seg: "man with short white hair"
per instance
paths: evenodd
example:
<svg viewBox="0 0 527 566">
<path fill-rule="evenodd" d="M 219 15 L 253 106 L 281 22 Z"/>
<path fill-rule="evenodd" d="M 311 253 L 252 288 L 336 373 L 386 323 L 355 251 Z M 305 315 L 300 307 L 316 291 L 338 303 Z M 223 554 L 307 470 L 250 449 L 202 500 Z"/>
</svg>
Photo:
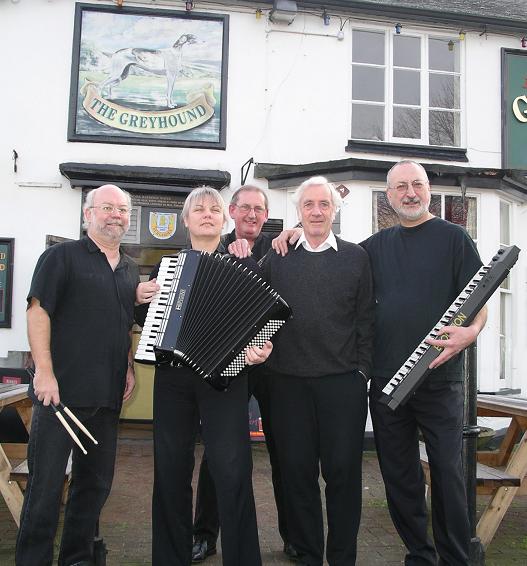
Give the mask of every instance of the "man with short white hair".
<svg viewBox="0 0 527 566">
<path fill-rule="evenodd" d="M 115 185 L 105 185 L 89 192 L 83 209 L 87 235 L 79 240 L 60 243 L 46 250 L 37 262 L 28 296 L 27 320 L 29 340 L 36 372 L 28 390 L 34 404 L 28 451 L 29 476 L 20 521 L 16 552 L 16 566 L 49 565 L 53 560 L 53 545 L 58 523 L 66 467 L 69 455 L 72 450 L 72 478 L 64 518 L 64 525 L 58 561 L 59 566 L 89 566 L 93 564 L 93 541 L 100 512 L 110 492 L 113 477 L 119 416 L 122 402 L 130 397 L 135 384 L 130 333 L 134 318 L 134 305 L 139 278 L 137 265 L 119 249 L 119 245 L 129 226 L 131 205 L 130 196 Z M 72 440 L 49 406 L 67 405 L 98 441 L 98 445 L 89 444 L 86 456 Z"/>
<path fill-rule="evenodd" d="M 332 231 L 332 224 L 341 202 L 340 195 L 324 177 L 313 177 L 300 185 L 295 194 L 296 205 L 304 230 L 297 244 L 286 255 L 268 254 L 262 264 L 263 275 L 270 284 L 291 305 L 293 317 L 275 337 L 273 352 L 266 364 L 271 374 L 271 408 L 272 424 L 282 475 L 290 541 L 294 546 L 302 565 L 322 566 L 324 555 L 324 533 L 319 482 L 319 468 L 326 483 L 326 502 L 328 531 L 326 556 L 329 566 L 353 565 L 356 561 L 357 537 L 361 512 L 361 471 L 363 440 L 367 409 L 367 383 L 371 369 L 373 318 L 372 280 L 367 253 L 357 245 L 341 240 Z"/>
</svg>

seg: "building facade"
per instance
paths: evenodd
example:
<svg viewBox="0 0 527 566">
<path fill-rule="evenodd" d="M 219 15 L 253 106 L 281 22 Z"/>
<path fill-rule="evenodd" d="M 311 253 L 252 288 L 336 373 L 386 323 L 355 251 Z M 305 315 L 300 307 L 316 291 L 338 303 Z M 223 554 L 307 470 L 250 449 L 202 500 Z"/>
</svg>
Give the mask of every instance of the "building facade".
<svg viewBox="0 0 527 566">
<path fill-rule="evenodd" d="M 132 193 L 134 212 L 126 250 L 136 258 L 145 276 L 161 255 L 184 247 L 186 238 L 178 219 L 184 197 L 196 185 L 211 184 L 221 190 L 226 200 L 241 183 L 250 182 L 269 188 L 270 215 L 278 225 L 291 226 L 297 221 L 290 194 L 304 178 L 323 174 L 337 185 L 345 201 L 334 228 L 343 238 L 357 242 L 394 221 L 383 194 L 387 169 L 401 158 L 417 160 L 428 170 L 432 186 L 432 211 L 437 215 L 465 226 L 475 241 L 485 264 L 502 244 L 527 248 L 527 232 L 522 225 L 527 213 L 527 17 L 522 0 L 451 0 L 331 2 L 230 2 L 136 1 L 4 0 L 0 5 L 0 42 L 10 55 L 4 63 L 2 98 L 0 245 L 5 256 L 0 329 L 0 366 L 18 367 L 27 363 L 25 299 L 36 260 L 48 244 L 80 235 L 83 194 L 92 187 L 111 181 Z M 515 268 L 489 302 L 489 320 L 478 341 L 478 381 L 480 391 L 527 391 L 527 362 L 522 354 L 527 345 L 527 261 L 522 253 Z"/>
</svg>

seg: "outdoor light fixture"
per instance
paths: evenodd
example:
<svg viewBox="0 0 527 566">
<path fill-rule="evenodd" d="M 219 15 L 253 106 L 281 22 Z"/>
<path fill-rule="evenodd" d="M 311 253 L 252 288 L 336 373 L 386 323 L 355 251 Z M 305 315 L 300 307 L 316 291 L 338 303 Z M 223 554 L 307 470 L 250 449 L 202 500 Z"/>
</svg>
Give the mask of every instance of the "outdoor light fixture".
<svg viewBox="0 0 527 566">
<path fill-rule="evenodd" d="M 272 23 L 279 24 L 285 24 L 290 25 L 294 20 L 298 11 L 296 2 L 288 0 L 273 0 L 273 7 L 269 14 L 269 19 Z"/>
<path fill-rule="evenodd" d="M 524 37 L 522 37 L 521 42 L 521 46 L 522 48 L 526 48 L 527 46 L 527 39 L 524 35 Z"/>
<path fill-rule="evenodd" d="M 460 29 L 459 36 L 460 41 L 464 41 L 465 39 L 466 34 L 465 33 L 462 29 L 461 31 Z"/>
<path fill-rule="evenodd" d="M 448 43 L 448 49 L 450 52 L 454 51 L 454 47 L 455 45 L 453 40 L 450 40 Z"/>
<path fill-rule="evenodd" d="M 259 20 L 261 19 L 262 15 L 262 10 L 259 8 L 258 8 L 255 13 L 256 19 Z"/>
<path fill-rule="evenodd" d="M 397 35 L 401 34 L 402 26 L 400 23 L 396 23 L 395 26 L 395 32 Z"/>
<path fill-rule="evenodd" d="M 193 9 L 193 1 L 191 0 L 189 0 L 185 2 L 185 9 L 188 13 L 189 12 Z"/>
<path fill-rule="evenodd" d="M 330 17 L 324 8 L 324 10 L 322 16 L 323 22 L 325 26 L 329 26 L 330 24 Z"/>
<path fill-rule="evenodd" d="M 340 29 L 337 34 L 337 39 L 340 41 L 344 40 L 344 33 L 342 29 Z"/>
</svg>

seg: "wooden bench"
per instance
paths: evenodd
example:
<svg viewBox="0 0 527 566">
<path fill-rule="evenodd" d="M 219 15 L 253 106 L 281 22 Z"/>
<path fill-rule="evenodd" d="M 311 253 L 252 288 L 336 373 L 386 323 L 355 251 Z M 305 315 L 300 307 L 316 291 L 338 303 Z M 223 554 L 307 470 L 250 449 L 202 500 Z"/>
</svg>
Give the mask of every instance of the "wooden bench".
<svg viewBox="0 0 527 566">
<path fill-rule="evenodd" d="M 478 494 L 490 494 L 500 487 L 518 487 L 522 484 L 521 477 L 513 476 L 500 469 L 489 466 L 478 462 L 476 470 L 476 485 Z M 427 486 L 430 486 L 430 474 L 428 458 L 424 443 L 420 441 L 420 455 L 421 463 L 425 474 Z"/>
<path fill-rule="evenodd" d="M 9 479 L 18 483 L 21 489 L 25 490 L 29 473 L 28 468 L 28 464 L 27 459 L 22 461 L 12 468 Z M 71 478 L 72 458 L 70 453 L 67 464 L 64 483 L 62 498 L 64 504 L 66 501 Z"/>
</svg>

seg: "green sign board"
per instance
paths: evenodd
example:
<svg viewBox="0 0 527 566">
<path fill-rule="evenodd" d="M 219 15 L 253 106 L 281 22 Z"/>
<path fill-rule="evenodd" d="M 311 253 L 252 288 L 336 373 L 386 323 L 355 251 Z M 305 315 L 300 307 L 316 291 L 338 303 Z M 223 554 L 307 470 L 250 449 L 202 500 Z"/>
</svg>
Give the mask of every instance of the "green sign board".
<svg viewBox="0 0 527 566">
<path fill-rule="evenodd" d="M 502 168 L 507 169 L 514 169 L 527 170 L 527 51 L 521 50 L 502 49 L 502 119 L 503 123 L 502 144 Z"/>
<path fill-rule="evenodd" d="M 11 328 L 11 309 L 12 287 L 13 263 L 14 239 L 0 239 L 0 328 Z"/>
</svg>

